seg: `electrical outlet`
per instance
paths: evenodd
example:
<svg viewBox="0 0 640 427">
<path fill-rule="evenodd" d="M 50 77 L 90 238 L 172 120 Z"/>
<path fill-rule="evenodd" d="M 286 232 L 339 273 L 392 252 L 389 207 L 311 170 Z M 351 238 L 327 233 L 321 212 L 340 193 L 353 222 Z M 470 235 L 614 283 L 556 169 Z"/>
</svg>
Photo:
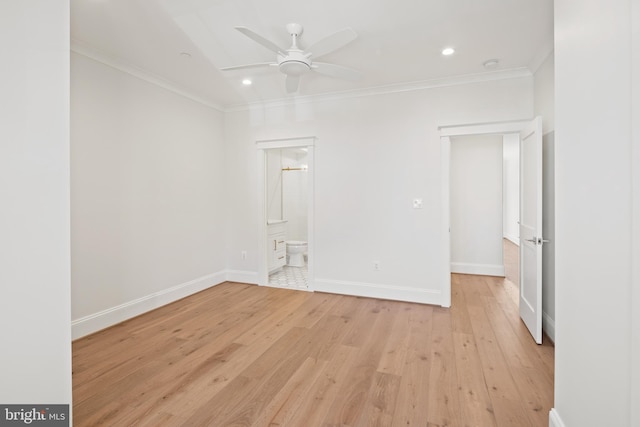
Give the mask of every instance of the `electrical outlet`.
<svg viewBox="0 0 640 427">
<path fill-rule="evenodd" d="M 247 251 L 243 250 L 242 252 L 241 250 L 241 258 L 242 260 L 246 260 L 247 256 Z"/>
<path fill-rule="evenodd" d="M 373 268 L 375 271 L 379 271 L 380 269 L 380 262 L 378 261 L 374 261 L 373 264 Z"/>
<path fill-rule="evenodd" d="M 413 199 L 413 208 L 416 209 L 421 209 L 423 206 L 423 200 L 420 198 L 415 198 L 417 199 Z"/>
</svg>

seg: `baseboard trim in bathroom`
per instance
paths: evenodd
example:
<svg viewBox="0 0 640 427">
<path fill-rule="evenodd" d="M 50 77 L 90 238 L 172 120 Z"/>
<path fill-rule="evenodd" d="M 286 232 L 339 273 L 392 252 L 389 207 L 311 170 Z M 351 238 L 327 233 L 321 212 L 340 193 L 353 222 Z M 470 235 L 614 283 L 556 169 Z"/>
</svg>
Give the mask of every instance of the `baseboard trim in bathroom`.
<svg viewBox="0 0 640 427">
<path fill-rule="evenodd" d="M 354 282 L 340 281 L 328 279 L 316 279 L 313 285 L 314 291 L 357 296 L 419 303 L 440 305 L 442 298 L 441 291 L 432 289 L 419 289 L 415 288 L 358 282 Z"/>
<path fill-rule="evenodd" d="M 72 339 L 77 339 L 117 324 L 134 317 L 168 304 L 226 281 L 226 275 L 224 271 L 200 277 L 195 279 L 148 295 L 98 312 L 72 321 L 71 325 L 72 329 Z"/>
</svg>

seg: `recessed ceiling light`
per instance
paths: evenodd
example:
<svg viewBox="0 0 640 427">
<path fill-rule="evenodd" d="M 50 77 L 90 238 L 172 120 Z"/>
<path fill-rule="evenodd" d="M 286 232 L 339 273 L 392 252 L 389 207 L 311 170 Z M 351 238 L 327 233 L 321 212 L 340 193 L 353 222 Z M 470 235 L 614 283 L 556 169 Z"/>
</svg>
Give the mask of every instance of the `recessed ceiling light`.
<svg viewBox="0 0 640 427">
<path fill-rule="evenodd" d="M 252 81 L 251 80 L 247 78 L 248 79 L 243 79 L 242 82 L 243 85 L 248 86 L 252 84 Z"/>
<path fill-rule="evenodd" d="M 441 55 L 449 56 L 455 53 L 455 49 L 454 49 L 450 47 L 446 47 L 448 48 L 444 48 L 441 53 L 443 54 Z"/>
<path fill-rule="evenodd" d="M 483 65 L 485 69 L 496 69 L 499 64 L 499 60 L 497 59 L 491 59 L 484 62 Z"/>
</svg>

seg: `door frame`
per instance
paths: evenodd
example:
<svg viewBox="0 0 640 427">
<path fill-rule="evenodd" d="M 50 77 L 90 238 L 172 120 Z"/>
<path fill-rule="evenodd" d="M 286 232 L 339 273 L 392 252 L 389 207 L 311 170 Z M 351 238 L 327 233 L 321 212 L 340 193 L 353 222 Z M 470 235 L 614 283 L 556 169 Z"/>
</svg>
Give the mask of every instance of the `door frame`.
<svg viewBox="0 0 640 427">
<path fill-rule="evenodd" d="M 520 221 L 519 225 L 520 251 L 519 314 L 537 344 L 543 344 L 542 275 L 543 243 L 547 242 L 543 237 L 543 145 L 542 122 L 541 117 L 535 117 L 520 134 L 520 194 L 531 194 L 524 190 L 527 182 L 532 182 L 535 189 L 534 221 L 530 222 L 526 216 L 524 198 L 520 197 Z M 526 171 L 530 169 L 525 167 L 526 163 L 530 163 L 533 158 L 533 178 L 526 179 Z M 535 260 L 533 264 L 534 278 L 526 274 L 531 259 Z M 527 296 L 533 288 L 535 292 L 535 301 L 528 301 Z M 533 153 L 527 154 L 525 147 L 534 147 Z M 531 138 L 533 138 L 530 142 L 525 142 Z"/>
<path fill-rule="evenodd" d="M 308 235 L 307 250 L 308 257 L 307 262 L 307 291 L 313 291 L 315 287 L 314 256 L 315 251 L 314 240 L 314 198 L 314 177 L 315 165 L 314 152 L 316 136 L 262 140 L 256 141 L 257 154 L 258 192 L 260 203 L 258 214 L 258 286 L 268 286 L 268 262 L 266 241 L 268 232 L 267 225 L 268 216 L 267 209 L 266 154 L 265 150 L 291 148 L 307 148 L 307 215 L 307 231 Z"/>
<path fill-rule="evenodd" d="M 513 121 L 480 123 L 476 124 L 448 125 L 439 127 L 441 146 L 441 180 L 442 184 L 441 201 L 442 208 L 441 233 L 441 251 L 443 255 L 441 270 L 442 291 L 441 298 L 441 307 L 451 307 L 451 266 L 450 203 L 450 178 L 451 156 L 451 137 L 493 134 L 518 134 L 530 123 L 532 119 Z"/>
</svg>

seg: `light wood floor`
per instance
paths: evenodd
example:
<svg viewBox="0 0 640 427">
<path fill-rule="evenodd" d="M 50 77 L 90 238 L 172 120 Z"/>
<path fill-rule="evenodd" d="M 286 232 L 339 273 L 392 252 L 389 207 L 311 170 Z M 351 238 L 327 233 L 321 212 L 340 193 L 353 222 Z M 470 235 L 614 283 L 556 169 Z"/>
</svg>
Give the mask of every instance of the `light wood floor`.
<svg viewBox="0 0 640 427">
<path fill-rule="evenodd" d="M 503 258 L 504 262 L 506 279 L 512 282 L 517 286 L 519 283 L 519 247 L 514 243 L 507 239 L 503 239 Z"/>
<path fill-rule="evenodd" d="M 407 303 L 225 283 L 73 343 L 73 414 L 75 426 L 323 426 L 546 426 L 553 399 L 553 369 L 554 349 L 548 341 L 537 347 L 517 315 L 517 288 L 509 280 L 488 277 L 452 275 L 452 309 Z"/>
</svg>

